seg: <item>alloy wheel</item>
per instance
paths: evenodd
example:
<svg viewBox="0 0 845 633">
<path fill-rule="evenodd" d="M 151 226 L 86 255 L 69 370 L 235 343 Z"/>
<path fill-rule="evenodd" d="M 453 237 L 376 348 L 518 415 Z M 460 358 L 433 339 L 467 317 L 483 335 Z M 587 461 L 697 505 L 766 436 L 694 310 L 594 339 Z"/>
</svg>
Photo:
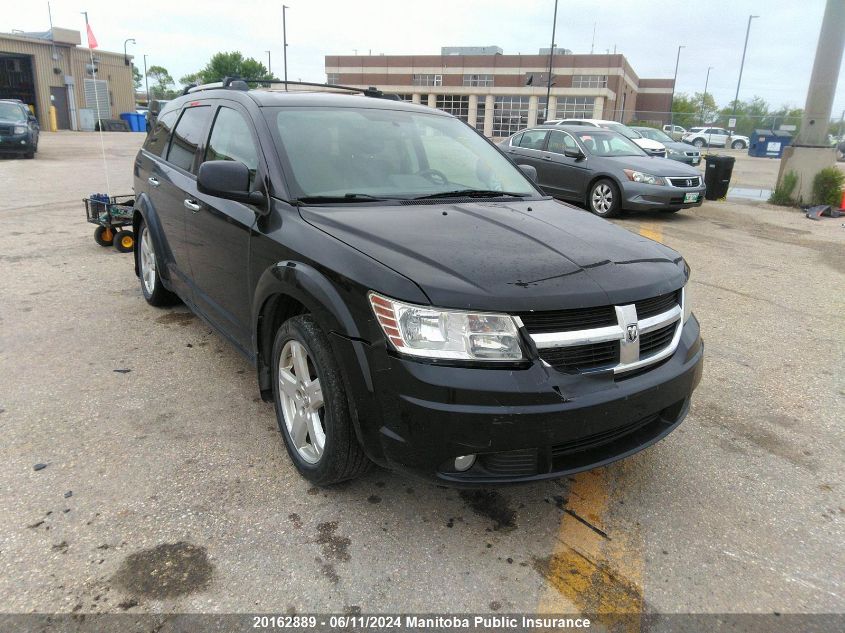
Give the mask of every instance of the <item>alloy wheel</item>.
<svg viewBox="0 0 845 633">
<path fill-rule="evenodd" d="M 591 199 L 593 210 L 598 214 L 603 215 L 609 212 L 613 205 L 613 191 L 609 185 L 602 183 L 594 188 Z"/>
<path fill-rule="evenodd" d="M 324 403 L 321 384 L 315 370 L 313 361 L 304 345 L 297 340 L 288 340 L 280 353 L 278 368 L 279 396 L 286 429 L 294 447 L 302 459 L 311 464 L 316 464 L 321 458 L 325 449 L 326 437 L 323 421 Z"/>
<path fill-rule="evenodd" d="M 156 260 L 148 230 L 145 226 L 141 234 L 140 249 L 140 261 L 141 275 L 145 289 L 148 295 L 152 295 L 155 291 L 156 275 Z"/>
</svg>

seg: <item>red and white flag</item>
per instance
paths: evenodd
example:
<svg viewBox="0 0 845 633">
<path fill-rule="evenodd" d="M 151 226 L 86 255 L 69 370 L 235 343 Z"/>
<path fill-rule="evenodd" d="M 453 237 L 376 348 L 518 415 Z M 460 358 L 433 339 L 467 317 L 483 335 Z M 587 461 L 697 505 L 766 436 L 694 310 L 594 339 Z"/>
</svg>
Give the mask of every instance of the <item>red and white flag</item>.
<svg viewBox="0 0 845 633">
<path fill-rule="evenodd" d="M 94 49 L 98 47 L 98 44 L 90 25 L 86 24 L 87 30 L 88 45 L 89 49 Z"/>
</svg>

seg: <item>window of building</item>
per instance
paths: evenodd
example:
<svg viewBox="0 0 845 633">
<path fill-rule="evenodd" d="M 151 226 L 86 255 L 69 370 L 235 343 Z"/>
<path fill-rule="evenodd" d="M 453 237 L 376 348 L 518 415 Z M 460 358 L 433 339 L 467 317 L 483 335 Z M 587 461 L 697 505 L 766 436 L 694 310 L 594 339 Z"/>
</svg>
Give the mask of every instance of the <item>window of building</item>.
<svg viewBox="0 0 845 633">
<path fill-rule="evenodd" d="M 327 79 L 326 83 L 331 84 L 337 85 L 340 81 L 339 77 L 339 73 L 327 73 Z"/>
<path fill-rule="evenodd" d="M 607 75 L 573 75 L 572 84 L 572 88 L 603 88 L 607 87 Z"/>
<path fill-rule="evenodd" d="M 191 171 L 197 149 L 204 135 L 212 109 L 208 106 L 197 106 L 185 109 L 175 128 L 170 144 L 167 158 L 168 162 L 186 171 Z"/>
<path fill-rule="evenodd" d="M 172 110 L 158 117 L 156 124 L 152 132 L 145 141 L 144 148 L 155 156 L 164 157 L 165 152 L 170 135 L 172 129 L 179 111 L 178 110 Z"/>
<path fill-rule="evenodd" d="M 501 96 L 495 98 L 493 117 L 493 128 L 492 135 L 495 137 L 506 137 L 511 135 L 523 128 L 527 127 L 528 123 L 529 96 Z"/>
<path fill-rule="evenodd" d="M 537 119 L 536 124 L 542 124 L 549 118 L 547 112 L 547 102 L 546 97 L 539 97 L 538 100 Z"/>
<path fill-rule="evenodd" d="M 442 110 L 451 114 L 466 122 L 468 120 L 469 104 L 469 96 L 463 95 L 437 95 L 436 100 L 436 108 Z"/>
<path fill-rule="evenodd" d="M 407 102 L 412 102 L 413 100 L 413 95 L 409 93 L 390 93 L 393 94 L 400 99 L 399 100 Z"/>
<path fill-rule="evenodd" d="M 488 87 L 494 85 L 493 76 L 492 74 L 465 74 L 463 77 L 463 86 L 478 87 Z"/>
<path fill-rule="evenodd" d="M 485 117 L 485 110 L 486 104 L 483 99 L 479 99 L 477 106 L 476 122 L 475 129 L 483 133 L 484 129 Z"/>
<path fill-rule="evenodd" d="M 205 160 L 224 160 L 239 161 L 248 167 L 250 176 L 250 190 L 254 182 L 258 165 L 258 154 L 249 125 L 241 113 L 227 107 L 221 107 L 215 120 L 208 144 Z"/>
<path fill-rule="evenodd" d="M 84 87 L 85 107 L 94 111 L 96 117 L 98 111 L 101 119 L 111 118 L 111 101 L 108 81 L 100 79 L 86 79 L 84 81 Z"/>
<path fill-rule="evenodd" d="M 411 84 L 417 86 L 442 86 L 442 74 L 413 74 Z"/>
<path fill-rule="evenodd" d="M 592 118 L 595 99 L 592 97 L 559 97 L 557 98 L 556 113 L 556 118 Z"/>
</svg>

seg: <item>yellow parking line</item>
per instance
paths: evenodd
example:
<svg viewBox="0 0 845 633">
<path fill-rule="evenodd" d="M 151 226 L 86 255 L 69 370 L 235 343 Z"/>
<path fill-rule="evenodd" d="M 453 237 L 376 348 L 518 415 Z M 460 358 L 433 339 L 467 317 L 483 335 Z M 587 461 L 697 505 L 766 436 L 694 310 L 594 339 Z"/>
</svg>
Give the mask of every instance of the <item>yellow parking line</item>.
<svg viewBox="0 0 845 633">
<path fill-rule="evenodd" d="M 639 229 L 639 233 L 644 236 L 651 239 L 663 243 L 663 236 L 662 225 L 655 223 L 642 223 Z"/>
</svg>

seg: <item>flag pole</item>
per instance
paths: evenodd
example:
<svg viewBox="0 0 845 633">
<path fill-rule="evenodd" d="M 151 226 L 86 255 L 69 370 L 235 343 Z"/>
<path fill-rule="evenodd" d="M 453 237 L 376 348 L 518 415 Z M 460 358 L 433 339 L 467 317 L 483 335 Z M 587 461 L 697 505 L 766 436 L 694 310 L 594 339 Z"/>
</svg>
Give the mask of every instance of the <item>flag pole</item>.
<svg viewBox="0 0 845 633">
<path fill-rule="evenodd" d="M 94 88 L 95 104 L 97 116 L 97 125 L 99 128 L 99 135 L 106 187 L 106 193 L 109 197 L 111 194 L 107 163 L 105 153 L 101 115 L 99 105 L 99 100 L 97 90 L 97 72 L 93 54 L 93 48 L 91 44 L 91 30 L 89 25 L 87 12 L 80 12 L 84 15 L 86 28 L 86 34 L 88 41 L 92 73 L 94 80 Z M 93 46 L 98 46 L 95 41 Z"/>
</svg>

